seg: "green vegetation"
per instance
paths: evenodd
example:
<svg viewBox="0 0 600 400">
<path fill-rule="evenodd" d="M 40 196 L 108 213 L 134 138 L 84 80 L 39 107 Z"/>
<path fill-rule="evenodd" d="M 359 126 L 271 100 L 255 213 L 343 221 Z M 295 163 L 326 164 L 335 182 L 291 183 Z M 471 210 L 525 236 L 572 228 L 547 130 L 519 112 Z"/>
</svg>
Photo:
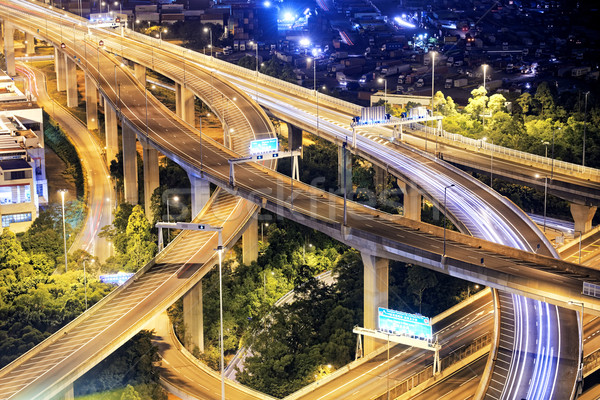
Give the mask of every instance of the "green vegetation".
<svg viewBox="0 0 600 400">
<path fill-rule="evenodd" d="M 275 57 L 271 57 L 268 61 L 262 62 L 258 71 L 262 73 L 288 82 L 295 83 L 297 82 L 296 74 L 291 64 L 281 61 Z M 256 57 L 248 56 L 243 56 L 238 62 L 239 65 L 252 70 L 256 70 Z"/>
<path fill-rule="evenodd" d="M 106 260 L 106 266 L 107 270 L 115 272 L 122 270 L 135 272 L 149 262 L 155 256 L 157 249 L 156 240 L 154 236 L 151 232 L 151 226 L 144 213 L 143 208 L 139 205 L 133 206 L 128 203 L 122 203 L 116 210 L 112 226 L 104 226 L 99 236 L 108 238 L 114 246 L 115 255 L 110 257 Z"/>
<path fill-rule="evenodd" d="M 281 398 L 332 370 L 353 361 L 356 341 L 352 328 L 363 323 L 363 264 L 358 252 L 318 232 L 287 220 L 279 219 L 263 225 L 265 241 L 261 241 L 258 260 L 250 265 L 241 264 L 239 248 L 235 248 L 237 257 L 223 262 L 224 342 L 226 363 L 241 346 L 251 346 L 253 355 L 246 359 L 244 370 L 238 374 L 239 381 L 256 389 Z M 418 267 L 392 262 L 390 266 L 390 307 L 410 312 L 422 312 L 427 315 L 440 312 L 466 297 L 468 283 Z M 216 267 L 202 280 L 203 288 L 205 338 L 205 351 L 202 355 L 196 350 L 196 355 L 214 369 L 219 369 L 219 306 L 218 273 Z M 182 302 L 178 301 L 169 311 L 178 335 L 185 342 L 185 328 L 182 318 Z M 314 278 L 317 274 L 331 269 L 337 279 L 333 285 L 326 285 Z M 274 302 L 293 287 L 295 291 L 294 302 L 273 307 Z"/>
<path fill-rule="evenodd" d="M 76 188 L 76 194 L 78 198 L 82 198 L 85 193 L 84 177 L 83 168 L 78 154 L 75 147 L 57 123 L 44 112 L 43 114 L 44 132 L 45 144 L 56 153 L 67 166 L 66 172 L 74 181 Z"/>
<path fill-rule="evenodd" d="M 585 118 L 584 97 L 576 93 L 566 92 L 559 98 L 554 88 L 544 82 L 539 85 L 534 96 L 526 92 L 515 98 L 509 98 L 511 110 L 507 107 L 507 99 L 501 94 L 488 95 L 482 87 L 473 90 L 467 106 L 460 111 L 450 97 L 444 98 L 443 92 L 437 92 L 434 101 L 436 113 L 444 114 L 444 130 L 478 139 L 485 137 L 495 144 L 544 156 L 548 145 L 548 156 L 552 156 L 552 141 L 554 136 L 554 159 L 582 164 L 584 122 Z M 600 109 L 591 100 L 588 106 L 588 121 L 586 125 L 586 165 L 600 168 Z M 484 124 L 482 115 L 486 115 Z"/>
<path fill-rule="evenodd" d="M 98 281 L 89 255 L 80 250 L 71 256 L 68 274 L 53 274 L 56 263 L 56 255 L 63 252 L 53 243 L 57 237 L 43 238 L 44 233 L 48 234 L 56 222 L 51 216 L 45 215 L 24 235 L 27 239 L 27 250 L 23 249 L 20 242 L 10 230 L 5 229 L 0 236 L 0 367 L 4 366 L 46 338 L 85 310 L 84 291 L 83 262 L 87 261 L 88 290 L 87 288 L 88 306 L 93 305 L 108 293 L 111 287 Z"/>
<path fill-rule="evenodd" d="M 77 398 L 83 400 L 139 400 L 143 399 L 162 400 L 168 399 L 166 393 L 159 383 L 158 373 L 153 364 L 160 360 L 157 348 L 151 343 L 152 331 L 142 331 L 112 354 L 106 358 L 76 381 L 74 387 Z"/>
</svg>

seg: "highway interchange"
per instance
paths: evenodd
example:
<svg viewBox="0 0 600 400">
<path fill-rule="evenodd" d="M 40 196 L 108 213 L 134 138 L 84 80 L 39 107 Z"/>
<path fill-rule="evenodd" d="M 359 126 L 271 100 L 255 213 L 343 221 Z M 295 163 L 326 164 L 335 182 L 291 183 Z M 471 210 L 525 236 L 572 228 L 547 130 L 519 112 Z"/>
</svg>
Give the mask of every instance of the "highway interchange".
<svg viewBox="0 0 600 400">
<path fill-rule="evenodd" d="M 151 102 L 153 121 L 149 121 L 151 126 L 146 130 L 145 125 L 145 120 L 143 116 L 146 110 L 146 93 L 140 92 L 139 87 L 125 85 L 128 81 L 125 73 L 115 66 L 113 75 L 121 83 L 120 90 L 113 87 L 114 104 L 120 105 L 123 112 L 131 122 L 137 125 L 140 131 L 146 131 L 164 152 L 172 155 L 181 162 L 196 166 L 199 171 L 200 167 L 215 180 L 222 184 L 228 180 L 228 166 L 218 159 L 234 156 L 225 150 L 211 143 L 211 148 L 204 143 L 204 152 L 203 167 L 198 166 L 196 160 L 202 143 L 198 144 L 197 135 L 193 136 L 186 133 L 182 136 L 178 136 L 179 130 L 176 126 L 165 119 L 172 117 L 158 118 L 165 110 Z M 258 192 L 262 192 L 260 196 L 267 198 L 279 207 L 282 199 L 291 199 L 293 190 L 295 211 L 300 210 L 307 215 L 313 214 L 317 208 L 317 215 L 327 215 L 329 219 L 339 221 L 341 216 L 339 201 L 333 201 L 324 202 L 319 200 L 315 201 L 314 191 L 299 183 L 292 188 L 288 177 L 288 185 L 277 185 L 273 188 L 271 183 L 277 183 L 277 178 L 271 173 L 264 171 L 257 172 L 250 168 L 241 167 L 236 173 L 238 181 L 237 189 L 241 192 L 252 192 L 252 188 L 242 182 L 254 182 L 251 186 L 258 187 Z M 501 226 L 500 232 L 488 232 L 479 228 L 480 223 L 474 224 L 468 231 L 476 236 L 495 235 L 494 241 L 501 242 L 506 239 L 512 245 L 517 244 L 530 251 L 535 245 L 543 240 L 538 233 L 531 229 L 532 235 L 528 239 L 519 234 L 515 239 L 509 232 L 514 229 L 510 223 L 493 220 L 494 213 L 473 208 L 478 206 L 477 201 L 469 199 L 473 192 L 484 192 L 483 188 L 476 188 L 470 192 L 467 188 L 473 184 L 468 182 L 461 185 L 459 177 L 445 182 L 458 182 L 456 195 L 448 196 L 448 208 L 455 220 L 463 222 L 466 216 L 473 215 L 480 220 L 487 220 L 492 222 L 485 226 Z M 408 170 L 417 166 L 423 166 L 419 172 L 433 179 L 443 169 L 436 160 L 422 158 L 417 162 L 413 164 L 405 160 L 394 163 L 393 153 L 385 151 L 390 157 L 385 163 L 399 170 Z M 372 220 L 371 213 L 362 211 L 355 205 L 349 205 L 351 209 L 357 211 L 349 215 L 348 226 L 362 226 L 364 230 L 376 234 L 382 224 Z M 538 313 L 538 320 L 532 318 L 532 327 L 537 324 L 537 320 L 541 321 L 554 315 L 551 311 L 543 311 L 540 302 L 533 301 L 527 306 L 534 313 Z M 423 190 L 429 192 L 440 203 L 439 198 L 443 189 L 434 179 L 433 183 L 421 183 Z M 377 147 L 360 137 L 359 149 L 367 153 L 376 151 L 381 152 L 383 148 Z M 159 132 L 162 134 L 166 132 L 171 133 L 181 148 L 175 148 L 166 140 L 160 137 Z M 558 368 L 555 363 L 558 359 L 554 357 L 548 357 L 549 367 L 558 376 Z M 188 79 L 192 85 L 193 81 L 188 64 Z M 158 64 L 154 58 L 160 55 L 160 51 L 154 53 L 152 62 Z M 180 149 L 188 149 L 197 155 L 193 156 Z M 465 210 L 461 210 L 460 203 L 472 208 Z M 235 92 L 225 93 L 231 97 L 236 97 Z M 104 63 L 105 59 L 98 56 L 98 62 Z M 424 156 L 411 152 L 411 156 L 422 157 Z M 111 84 L 108 79 L 104 77 L 106 86 Z M 243 96 L 236 96 L 242 101 L 247 101 Z M 460 251 L 454 246 L 448 246 L 454 251 Z M 123 40 L 121 45 L 126 45 L 127 41 Z M 439 170 L 425 168 L 439 167 Z M 552 346 L 556 352 L 559 346 Z M 255 184 L 262 181 L 264 186 Z M 254 192 L 248 196 L 257 196 Z M 403 149 L 408 153 L 411 149 Z M 530 329 L 522 329 L 523 333 Z M 548 333 L 546 337 L 555 335 Z M 516 386 L 515 390 L 522 390 Z M 93 70 L 92 63 L 89 68 Z M 563 346 L 562 351 L 567 351 Z M 567 368 L 572 370 L 572 365 Z M 169 57 L 166 53 L 163 57 Z M 366 219 L 371 221 L 365 223 Z M 530 344 L 535 340 L 531 339 Z M 252 121 L 251 125 L 257 121 Z M 371 227 L 367 225 L 373 223 Z M 259 132 L 261 128 L 255 131 Z"/>
</svg>

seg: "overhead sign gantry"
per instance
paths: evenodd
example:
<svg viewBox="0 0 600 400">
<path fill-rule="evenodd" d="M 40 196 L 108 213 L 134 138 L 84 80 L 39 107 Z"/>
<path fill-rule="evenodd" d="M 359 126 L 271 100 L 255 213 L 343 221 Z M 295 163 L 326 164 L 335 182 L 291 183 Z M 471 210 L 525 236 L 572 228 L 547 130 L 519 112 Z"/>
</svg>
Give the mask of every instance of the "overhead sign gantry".
<svg viewBox="0 0 600 400">
<path fill-rule="evenodd" d="M 386 112 L 385 106 L 378 106 L 374 107 L 366 107 L 362 108 L 360 117 L 358 116 L 352 118 L 351 126 L 353 135 L 353 143 L 352 147 L 356 149 L 356 143 L 357 139 L 356 132 L 357 127 L 389 126 L 393 126 L 392 140 L 399 139 L 401 142 L 403 133 L 402 129 L 403 125 L 433 121 L 437 121 L 437 130 L 439 135 L 442 129 L 442 116 L 432 116 L 429 111 L 423 107 L 416 107 L 410 110 L 409 113 L 403 113 L 401 118 L 395 117 Z"/>
<path fill-rule="evenodd" d="M 436 339 L 434 343 L 431 324 L 431 320 L 427 317 L 417 314 L 411 314 L 400 311 L 379 307 L 378 310 L 378 329 L 374 330 L 360 327 L 355 327 L 352 332 L 359 335 L 359 348 L 361 348 L 360 335 L 367 336 L 382 340 L 388 341 L 388 349 L 390 342 L 402 344 L 434 352 L 433 375 L 441 372 L 439 353 L 441 347 Z"/>
</svg>

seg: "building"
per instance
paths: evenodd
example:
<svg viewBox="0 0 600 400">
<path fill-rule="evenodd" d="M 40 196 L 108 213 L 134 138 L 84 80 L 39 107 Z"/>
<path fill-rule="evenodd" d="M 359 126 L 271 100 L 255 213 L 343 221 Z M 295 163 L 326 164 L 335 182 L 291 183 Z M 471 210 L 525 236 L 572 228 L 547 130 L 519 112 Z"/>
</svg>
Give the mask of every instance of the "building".
<svg viewBox="0 0 600 400">
<path fill-rule="evenodd" d="M 9 227 L 14 232 L 21 232 L 26 230 L 38 215 L 40 205 L 47 205 L 48 193 L 45 163 L 42 109 L 30 100 L 16 88 L 13 79 L 0 72 L 0 213 L 3 228 Z"/>
</svg>

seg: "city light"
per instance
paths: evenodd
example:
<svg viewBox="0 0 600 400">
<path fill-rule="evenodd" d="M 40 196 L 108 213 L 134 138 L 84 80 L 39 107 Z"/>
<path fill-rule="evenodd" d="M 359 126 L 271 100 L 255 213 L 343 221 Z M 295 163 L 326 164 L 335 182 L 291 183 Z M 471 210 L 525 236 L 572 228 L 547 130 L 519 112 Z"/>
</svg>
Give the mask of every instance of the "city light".
<svg viewBox="0 0 600 400">
<path fill-rule="evenodd" d="M 397 17 L 393 19 L 399 25 L 403 27 L 410 28 L 415 28 L 417 27 L 413 24 L 406 21 L 400 17 Z"/>
</svg>

